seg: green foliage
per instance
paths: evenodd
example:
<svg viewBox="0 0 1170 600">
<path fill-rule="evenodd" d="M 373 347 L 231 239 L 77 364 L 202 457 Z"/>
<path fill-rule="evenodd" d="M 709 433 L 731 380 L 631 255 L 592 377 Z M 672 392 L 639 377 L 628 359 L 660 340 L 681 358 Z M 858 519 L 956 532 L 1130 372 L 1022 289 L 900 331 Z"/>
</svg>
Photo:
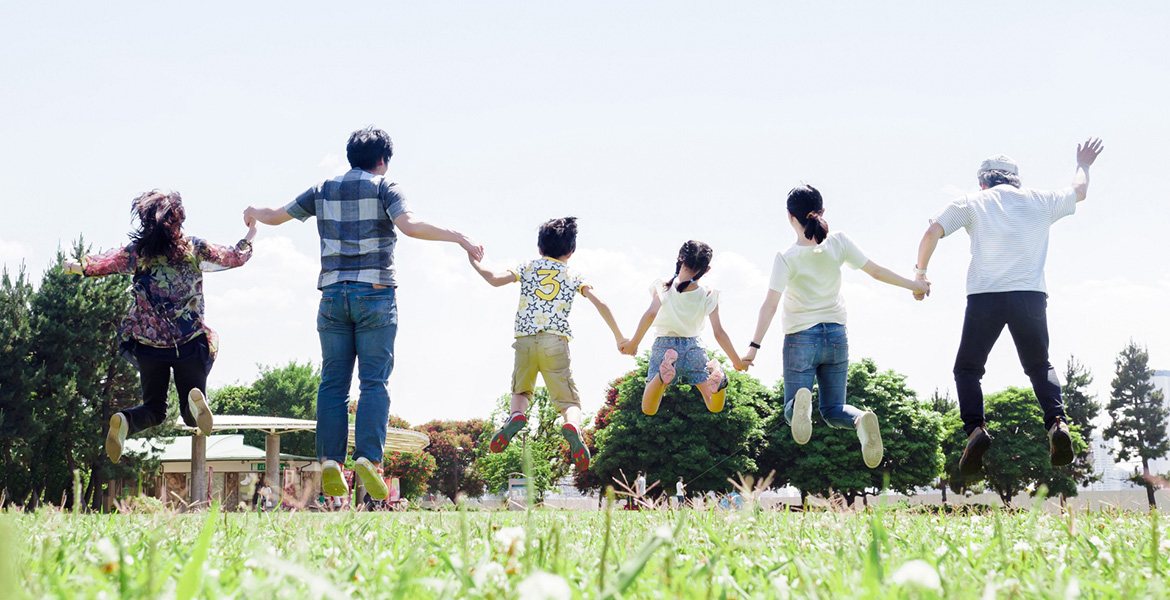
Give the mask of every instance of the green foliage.
<svg viewBox="0 0 1170 600">
<path fill-rule="evenodd" d="M 475 467 L 476 463 L 474 459 L 481 439 L 486 440 L 492 432 L 490 423 L 480 418 L 464 421 L 432 421 L 416 428 L 429 436 L 431 441 L 425 452 L 434 457 L 435 469 L 428 483 L 429 489 L 443 494 L 455 502 L 457 494 L 480 498 L 484 493 L 486 481 Z"/>
<path fill-rule="evenodd" d="M 504 423 L 510 413 L 509 404 L 511 396 L 506 395 L 499 397 L 491 422 L 483 435 L 477 443 L 474 469 L 486 484 L 488 490 L 497 493 L 507 490 L 509 478 L 521 477 L 524 472 L 522 450 L 525 445 L 529 446 L 532 456 L 532 471 L 531 490 L 538 495 L 554 488 L 557 482 L 569 472 L 570 466 L 561 459 L 561 447 L 564 442 L 560 432 L 559 414 L 550 399 L 546 387 L 537 387 L 534 392 L 528 413 L 528 426 L 514 437 L 503 453 L 490 453 L 488 441 L 495 429 Z"/>
<path fill-rule="evenodd" d="M 855 429 L 833 429 L 819 419 L 819 393 L 814 399 L 814 433 L 808 444 L 801 446 L 795 443 L 782 411 L 784 391 L 780 381 L 774 391 L 778 410 L 767 422 L 768 446 L 760 461 L 760 473 L 775 469 L 777 485 L 791 484 L 805 493 L 821 495 L 840 494 L 850 501 L 858 495 L 875 493 L 884 487 L 908 494 L 919 488 L 935 485 L 943 462 L 939 442 L 942 431 L 942 417 L 934 411 L 933 404 L 921 401 L 905 384 L 905 377 L 891 370 L 882 372 L 870 358 L 850 365 L 846 393 L 846 402 L 863 410 L 873 410 L 879 419 L 884 449 L 883 462 L 875 469 L 866 468 L 861 458 L 860 443 Z"/>
<path fill-rule="evenodd" d="M 408 453 L 393 451 L 386 451 L 383 458 L 383 469 L 386 477 L 398 477 L 401 496 L 408 499 L 415 499 L 421 497 L 427 490 L 427 482 L 432 479 L 436 471 L 436 462 L 434 456 L 426 452 L 414 453 Z"/>
<path fill-rule="evenodd" d="M 1071 470 L 1067 467 L 1056 468 L 1051 465 L 1050 447 L 1041 409 L 1032 390 L 1014 387 L 985 397 L 986 428 L 993 441 L 984 456 L 985 486 L 996 493 L 1006 506 L 1010 506 L 1013 497 L 1027 490 L 1034 496 L 1042 485 L 1046 486 L 1050 495 L 1074 496 L 1077 492 L 1076 482 L 1069 475 Z M 957 469 L 958 461 L 965 446 L 966 436 L 960 427 L 949 439 L 947 465 L 952 477 L 952 488 L 961 489 L 964 483 Z M 1086 446 L 1077 426 L 1071 426 L 1074 452 L 1083 452 Z"/>
<path fill-rule="evenodd" d="M 688 385 L 668 385 L 657 414 L 649 417 L 641 412 L 641 403 L 648 366 L 648 355 L 638 357 L 638 368 L 617 381 L 617 395 L 610 412 L 598 415 L 593 436 L 597 449 L 591 465 L 600 485 L 611 485 L 615 480 L 632 482 L 637 471 L 644 471 L 648 482 L 674 482 L 682 475 L 691 494 L 709 490 L 726 491 L 732 488 L 728 479 L 738 473 L 748 474 L 757 472 L 756 458 L 764 444 L 763 422 L 772 412 L 771 396 L 755 378 L 723 366 L 729 377 L 725 406 L 721 413 L 711 413 L 707 409 L 698 390 Z M 650 493 L 668 493 L 672 491 L 659 486 Z"/>
<path fill-rule="evenodd" d="M 1087 445 L 1084 450 L 1076 454 L 1074 461 L 1067 471 L 1076 483 L 1083 486 L 1098 480 L 1100 476 L 1096 474 L 1091 458 L 1091 453 L 1088 444 L 1092 439 L 1092 434 L 1095 428 L 1093 421 L 1100 414 L 1101 406 L 1089 390 L 1093 382 L 1093 377 L 1089 369 L 1074 357 L 1070 356 L 1067 364 L 1062 391 L 1062 398 L 1069 425 L 1076 425 Z"/>
<path fill-rule="evenodd" d="M 292 361 L 283 367 L 261 366 L 259 378 L 249 386 L 225 386 L 209 393 L 213 413 L 226 415 L 263 416 L 316 420 L 316 404 L 317 390 L 321 380 L 320 371 L 308 362 L 302 364 Z M 312 457 L 316 456 L 315 434 L 311 432 L 295 432 L 281 435 L 281 453 Z M 265 448 L 265 432 L 244 429 L 245 443 L 261 448 Z"/>
<path fill-rule="evenodd" d="M 7 501 L 37 506 L 41 501 L 62 502 L 66 507 L 91 498 L 94 506 L 100 505 L 102 485 L 111 478 L 127 474 L 126 467 L 111 464 L 105 456 L 101 441 L 110 415 L 138 403 L 138 378 L 131 365 L 117 356 L 117 328 L 128 306 L 128 277 L 84 278 L 66 274 L 60 266 L 67 255 L 59 250 L 55 265 L 46 271 L 35 293 L 21 273 L 14 282 L 6 275 L 0 286 L 0 342 L 4 347 L 0 370 L 4 384 L 0 391 L 0 427 L 17 435 L 0 435 L 0 452 L 4 461 L 0 465 Z M 74 497 L 74 472 L 82 479 L 84 499 Z M 79 240 L 70 252 L 78 258 L 89 249 Z"/>
<path fill-rule="evenodd" d="M 1112 391 L 1107 410 L 1112 422 L 1103 432 L 1103 437 L 1108 440 L 1117 440 L 1120 447 L 1116 455 L 1123 462 L 1137 457 L 1142 463 L 1142 479 L 1137 481 L 1146 488 L 1150 507 L 1155 506 L 1154 495 L 1154 484 L 1150 477 L 1149 460 L 1165 456 L 1170 450 L 1170 439 L 1167 435 L 1167 428 L 1170 411 L 1165 407 L 1163 393 L 1156 389 L 1152 381 L 1153 372 L 1148 365 L 1148 351 L 1132 341 L 1117 355 L 1115 377 L 1112 381 Z"/>
</svg>

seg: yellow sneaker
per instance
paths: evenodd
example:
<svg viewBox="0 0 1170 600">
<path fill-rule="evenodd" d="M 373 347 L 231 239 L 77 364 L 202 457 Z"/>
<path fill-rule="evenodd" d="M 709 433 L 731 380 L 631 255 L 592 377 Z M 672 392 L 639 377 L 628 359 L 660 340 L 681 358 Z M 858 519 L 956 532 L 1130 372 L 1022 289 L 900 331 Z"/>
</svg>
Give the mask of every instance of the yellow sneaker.
<svg viewBox="0 0 1170 600">
<path fill-rule="evenodd" d="M 389 494 L 389 490 L 377 466 L 364 457 L 360 457 L 355 462 L 355 471 L 361 478 L 367 493 L 375 500 L 383 500 L 387 498 Z"/>
</svg>

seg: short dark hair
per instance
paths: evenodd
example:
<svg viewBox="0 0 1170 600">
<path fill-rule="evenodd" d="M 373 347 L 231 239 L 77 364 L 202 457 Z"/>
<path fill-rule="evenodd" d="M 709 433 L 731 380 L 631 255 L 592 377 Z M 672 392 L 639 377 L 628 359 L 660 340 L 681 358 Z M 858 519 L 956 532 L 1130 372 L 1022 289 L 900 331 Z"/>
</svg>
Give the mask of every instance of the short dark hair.
<svg viewBox="0 0 1170 600">
<path fill-rule="evenodd" d="M 352 168 L 370 171 L 377 167 L 379 160 L 389 161 L 393 153 L 393 144 L 389 135 L 382 130 L 370 126 L 354 131 L 350 136 L 346 147 L 348 160 Z"/>
<path fill-rule="evenodd" d="M 543 256 L 556 258 L 566 256 L 576 251 L 577 217 L 564 217 L 550 220 L 541 225 L 538 235 L 538 249 Z"/>
<path fill-rule="evenodd" d="M 997 185 L 1006 184 L 1017 188 L 1021 188 L 1021 181 L 1018 175 L 1001 170 L 993 169 L 992 170 L 982 171 L 978 173 L 978 178 L 981 184 L 988 188 L 994 187 Z"/>
</svg>

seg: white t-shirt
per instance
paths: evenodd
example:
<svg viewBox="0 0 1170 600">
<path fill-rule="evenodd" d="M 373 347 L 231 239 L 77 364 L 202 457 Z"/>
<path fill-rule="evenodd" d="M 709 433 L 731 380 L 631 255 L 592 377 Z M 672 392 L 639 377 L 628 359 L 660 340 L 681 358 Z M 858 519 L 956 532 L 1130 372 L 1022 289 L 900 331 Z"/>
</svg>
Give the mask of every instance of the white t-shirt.
<svg viewBox="0 0 1170 600">
<path fill-rule="evenodd" d="M 684 485 L 681 481 L 676 483 L 676 496 L 683 496 L 685 493 Z"/>
<path fill-rule="evenodd" d="M 704 329 L 705 318 L 717 307 L 719 294 L 718 290 L 711 290 L 699 285 L 694 289 L 681 293 L 677 291 L 677 281 L 668 289 L 664 289 L 665 281 L 657 280 L 651 287 L 651 293 L 657 295 L 662 304 L 652 325 L 656 337 L 678 337 L 687 338 L 698 337 Z"/>
<path fill-rule="evenodd" d="M 1076 212 L 1076 191 L 1071 187 L 1055 191 L 1041 191 L 1001 184 L 978 193 L 965 196 L 952 202 L 930 221 L 943 227 L 945 237 L 961 228 L 966 229 L 970 237 L 971 260 L 967 278 L 967 294 L 996 292 L 1025 291 L 1046 292 L 1044 273 L 1050 226 L 1058 220 Z"/>
<path fill-rule="evenodd" d="M 646 486 L 646 478 L 639 476 L 635 481 L 635 490 L 638 495 L 642 495 L 645 494 Z"/>
<path fill-rule="evenodd" d="M 769 288 L 784 294 L 782 305 L 782 326 L 785 334 L 797 333 L 820 323 L 846 324 L 847 313 L 844 300 L 840 292 L 841 284 L 841 265 L 846 264 L 857 270 L 869 262 L 864 253 L 848 236 L 840 232 L 831 232 L 822 243 L 816 246 L 804 246 L 794 245 L 776 255 Z"/>
</svg>

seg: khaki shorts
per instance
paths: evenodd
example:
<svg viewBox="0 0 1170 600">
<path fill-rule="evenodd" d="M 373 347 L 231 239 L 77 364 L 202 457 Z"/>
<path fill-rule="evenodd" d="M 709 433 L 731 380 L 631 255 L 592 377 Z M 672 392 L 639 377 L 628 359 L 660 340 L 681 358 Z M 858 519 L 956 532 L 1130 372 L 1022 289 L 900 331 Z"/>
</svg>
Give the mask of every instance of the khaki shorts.
<svg viewBox="0 0 1170 600">
<path fill-rule="evenodd" d="M 580 407 L 580 399 L 570 371 L 570 357 L 567 339 L 559 335 L 546 332 L 541 332 L 535 335 L 517 337 L 513 346 L 515 353 L 515 363 L 512 379 L 512 393 L 523 394 L 531 399 L 536 380 L 537 374 L 541 374 L 552 401 L 559 412 L 571 407 Z"/>
</svg>

